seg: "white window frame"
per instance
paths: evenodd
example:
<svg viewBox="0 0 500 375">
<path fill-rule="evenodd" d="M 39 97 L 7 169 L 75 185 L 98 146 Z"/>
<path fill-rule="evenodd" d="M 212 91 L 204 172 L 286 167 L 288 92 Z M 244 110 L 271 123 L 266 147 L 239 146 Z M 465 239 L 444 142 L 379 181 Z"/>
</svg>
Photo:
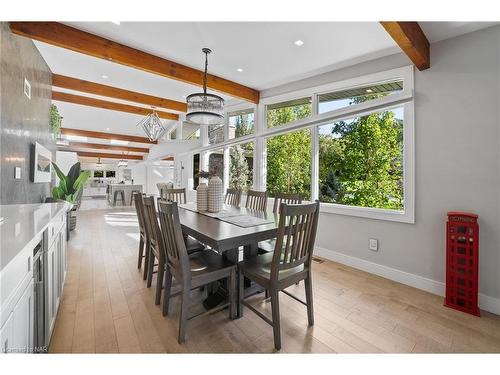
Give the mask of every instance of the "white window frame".
<svg viewBox="0 0 500 375">
<path fill-rule="evenodd" d="M 271 97 L 262 98 L 259 104 L 240 103 L 226 108 L 225 133 L 225 142 L 209 145 L 206 127 L 202 127 L 201 136 L 203 146 L 190 154 L 200 153 L 200 168 L 206 169 L 208 162 L 208 154 L 209 150 L 224 149 L 224 153 L 228 155 L 229 146 L 250 142 L 254 142 L 253 188 L 259 190 L 266 190 L 266 168 L 267 160 L 266 139 L 272 136 L 281 135 L 302 129 L 310 128 L 312 145 L 311 154 L 311 201 L 319 198 L 319 147 L 318 127 L 327 124 L 383 110 L 404 107 L 403 151 L 404 211 L 334 204 L 322 202 L 320 205 L 322 214 L 335 214 L 408 223 L 415 223 L 415 182 L 414 91 L 414 73 L 413 66 L 402 67 L 299 90 Z M 404 82 L 402 91 L 380 98 L 319 114 L 318 109 L 318 96 L 324 93 L 343 90 L 396 80 L 401 78 Z M 312 116 L 271 128 L 267 128 L 266 117 L 266 106 L 272 104 L 310 96 L 312 101 Z M 227 139 L 228 123 L 227 113 L 254 108 L 254 130 L 253 134 L 237 138 Z M 228 160 L 224 160 L 224 170 L 229 170 Z M 228 184 L 227 178 L 224 185 Z"/>
</svg>

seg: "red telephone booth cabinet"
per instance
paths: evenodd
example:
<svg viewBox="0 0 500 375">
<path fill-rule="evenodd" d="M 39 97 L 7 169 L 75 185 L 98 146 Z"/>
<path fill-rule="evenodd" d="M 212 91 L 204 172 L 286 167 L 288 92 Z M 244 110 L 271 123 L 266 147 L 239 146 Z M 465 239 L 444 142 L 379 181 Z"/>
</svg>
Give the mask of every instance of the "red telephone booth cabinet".
<svg viewBox="0 0 500 375">
<path fill-rule="evenodd" d="M 446 289 L 445 306 L 478 316 L 480 315 L 478 304 L 478 286 L 479 236 L 478 215 L 461 212 L 448 212 L 447 231 L 446 278 Z"/>
</svg>

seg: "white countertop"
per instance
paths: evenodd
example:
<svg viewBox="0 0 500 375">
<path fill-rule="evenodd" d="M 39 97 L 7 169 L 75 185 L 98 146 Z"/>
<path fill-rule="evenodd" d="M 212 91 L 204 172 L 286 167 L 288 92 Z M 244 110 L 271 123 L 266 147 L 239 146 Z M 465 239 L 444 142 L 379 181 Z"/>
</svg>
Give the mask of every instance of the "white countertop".
<svg viewBox="0 0 500 375">
<path fill-rule="evenodd" d="M 0 271 L 20 252 L 36 237 L 40 235 L 47 227 L 52 219 L 56 217 L 62 210 L 67 211 L 71 209 L 72 205 L 66 202 L 59 203 L 23 204 L 11 205 L 0 205 L 0 216 L 5 218 L 0 224 Z"/>
</svg>

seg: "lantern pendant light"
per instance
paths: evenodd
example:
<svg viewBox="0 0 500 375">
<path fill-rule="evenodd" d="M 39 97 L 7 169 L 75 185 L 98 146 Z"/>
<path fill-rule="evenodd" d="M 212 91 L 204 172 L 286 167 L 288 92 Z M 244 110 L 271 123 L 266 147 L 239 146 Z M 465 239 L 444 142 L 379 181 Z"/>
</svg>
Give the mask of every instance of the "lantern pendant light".
<svg viewBox="0 0 500 375">
<path fill-rule="evenodd" d="M 137 125 L 137 127 L 141 128 L 144 132 L 150 141 L 158 141 L 166 132 L 167 128 L 161 120 L 156 112 L 154 107 L 152 107 L 152 112 L 148 115 L 140 122 Z"/>
<path fill-rule="evenodd" d="M 224 109 L 224 99 L 217 95 L 207 93 L 207 80 L 208 56 L 212 51 L 207 48 L 203 48 L 202 51 L 205 55 L 205 67 L 203 85 L 203 93 L 195 93 L 190 95 L 186 98 L 187 102 L 187 110 L 186 119 L 191 122 L 200 125 L 216 125 L 221 123 L 224 117 L 223 113 Z"/>
</svg>

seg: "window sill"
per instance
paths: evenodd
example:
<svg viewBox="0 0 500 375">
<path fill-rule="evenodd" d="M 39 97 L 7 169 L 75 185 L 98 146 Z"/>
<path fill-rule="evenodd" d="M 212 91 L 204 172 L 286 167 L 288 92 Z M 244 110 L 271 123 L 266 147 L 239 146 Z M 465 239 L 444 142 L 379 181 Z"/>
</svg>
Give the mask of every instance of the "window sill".
<svg viewBox="0 0 500 375">
<path fill-rule="evenodd" d="M 327 203 L 320 203 L 320 212 L 322 213 L 335 214 L 358 217 L 379 220 L 391 221 L 405 223 L 414 224 L 415 222 L 413 214 L 407 211 L 400 211 L 383 209 L 362 207 L 358 207 Z"/>
</svg>

